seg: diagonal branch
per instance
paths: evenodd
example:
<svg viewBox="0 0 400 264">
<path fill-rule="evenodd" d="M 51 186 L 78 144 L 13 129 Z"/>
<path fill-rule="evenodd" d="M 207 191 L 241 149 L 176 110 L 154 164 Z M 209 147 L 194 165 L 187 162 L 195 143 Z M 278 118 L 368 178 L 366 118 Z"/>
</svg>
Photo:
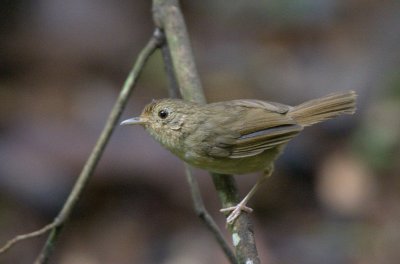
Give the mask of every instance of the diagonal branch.
<svg viewBox="0 0 400 264">
<path fill-rule="evenodd" d="M 116 126 L 122 112 L 130 95 L 147 60 L 150 56 L 161 44 L 162 40 L 159 29 L 156 29 L 151 38 L 140 53 L 121 90 L 121 91 L 111 111 L 102 132 L 99 137 L 75 184 L 61 210 L 53 222 L 36 231 L 26 234 L 17 236 L 6 243 L 0 250 L 0 254 L 3 253 L 12 247 L 16 243 L 31 238 L 40 236 L 51 230 L 45 245 L 35 262 L 36 264 L 47 263 L 49 256 L 54 249 L 54 245 L 62 229 L 69 217 L 93 172 Z"/>
<path fill-rule="evenodd" d="M 68 218 L 95 168 L 115 128 L 128 99 L 148 58 L 160 45 L 160 33 L 158 29 L 156 29 L 151 38 L 139 55 L 135 63 L 133 68 L 129 74 L 114 105 L 112 109 L 102 132 L 83 169 L 59 215 L 55 218 L 61 223 L 57 227 L 52 230 L 40 254 L 36 260 L 35 264 L 47 263 L 48 258 L 52 251 L 55 243 L 60 233 L 65 222 Z"/>
<path fill-rule="evenodd" d="M 53 222 L 45 226 L 38 230 L 34 231 L 33 232 L 20 235 L 17 236 L 9 240 L 4 246 L 0 248 L 0 254 L 4 253 L 5 252 L 9 249 L 15 244 L 21 241 L 28 239 L 37 237 L 42 235 L 46 233 L 57 226 L 57 222 L 55 221 L 53 221 Z"/>
<path fill-rule="evenodd" d="M 196 179 L 192 175 L 189 165 L 185 163 L 186 176 L 190 187 L 192 198 L 194 205 L 195 211 L 198 216 L 205 224 L 209 230 L 213 233 L 215 238 L 221 247 L 227 257 L 231 263 L 235 264 L 237 262 L 236 258 L 224 237 L 221 231 L 211 216 L 206 209 L 204 205 Z"/>
</svg>

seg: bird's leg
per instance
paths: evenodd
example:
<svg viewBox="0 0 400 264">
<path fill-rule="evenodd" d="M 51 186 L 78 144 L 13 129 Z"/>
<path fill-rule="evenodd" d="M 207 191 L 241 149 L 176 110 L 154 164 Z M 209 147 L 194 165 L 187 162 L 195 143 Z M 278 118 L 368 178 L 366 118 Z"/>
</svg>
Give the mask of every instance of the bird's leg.
<svg viewBox="0 0 400 264">
<path fill-rule="evenodd" d="M 236 206 L 220 209 L 220 212 L 228 212 L 232 211 L 227 218 L 227 223 L 230 224 L 234 222 L 236 218 L 240 215 L 241 211 L 244 211 L 250 213 L 254 210 L 246 206 L 248 202 L 256 192 L 258 189 L 267 178 L 272 175 L 273 169 L 273 165 L 271 165 L 268 169 L 264 171 L 263 176 L 259 177 L 256 183 L 248 193 Z"/>
</svg>

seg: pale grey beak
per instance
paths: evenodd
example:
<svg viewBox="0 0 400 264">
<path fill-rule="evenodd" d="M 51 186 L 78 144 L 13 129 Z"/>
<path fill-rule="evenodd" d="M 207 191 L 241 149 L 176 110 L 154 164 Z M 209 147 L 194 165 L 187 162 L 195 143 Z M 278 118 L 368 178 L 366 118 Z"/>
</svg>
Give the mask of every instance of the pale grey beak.
<svg viewBox="0 0 400 264">
<path fill-rule="evenodd" d="M 119 124 L 121 125 L 142 125 L 146 123 L 148 121 L 140 117 L 135 117 L 133 118 L 132 118 L 125 120 L 124 121 Z"/>
</svg>

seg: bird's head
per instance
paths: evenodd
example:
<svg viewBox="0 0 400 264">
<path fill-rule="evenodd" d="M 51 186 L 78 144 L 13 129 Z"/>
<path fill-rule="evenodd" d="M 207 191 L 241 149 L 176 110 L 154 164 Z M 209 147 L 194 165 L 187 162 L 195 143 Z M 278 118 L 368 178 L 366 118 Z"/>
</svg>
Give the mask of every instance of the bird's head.
<svg viewBox="0 0 400 264">
<path fill-rule="evenodd" d="M 179 138 L 182 134 L 182 129 L 188 116 L 192 114 L 196 105 L 192 103 L 177 99 L 163 99 L 159 100 L 153 100 L 150 104 L 146 105 L 140 116 L 123 121 L 120 125 L 134 125 L 138 124 L 143 126 L 151 135 L 163 145 L 170 149 L 175 147 Z"/>
</svg>

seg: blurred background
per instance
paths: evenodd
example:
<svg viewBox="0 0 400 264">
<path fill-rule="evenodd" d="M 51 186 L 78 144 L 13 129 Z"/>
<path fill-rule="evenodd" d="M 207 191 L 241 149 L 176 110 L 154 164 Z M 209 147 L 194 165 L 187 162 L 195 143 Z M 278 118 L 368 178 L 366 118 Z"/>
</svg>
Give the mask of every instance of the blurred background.
<svg viewBox="0 0 400 264">
<path fill-rule="evenodd" d="M 294 105 L 335 91 L 354 90 L 359 94 L 357 115 L 343 117 L 308 128 L 289 144 L 277 164 L 275 173 L 249 204 L 256 210 L 252 215 L 259 253 L 263 263 L 305 263 L 347 264 L 398 263 L 400 256 L 400 7 L 399 1 L 357 0 L 320 0 L 206 1 L 181 1 L 202 82 L 209 102 L 250 97 Z M 138 53 L 152 34 L 153 26 L 150 1 L 42 0 L 0 1 L 0 244 L 16 235 L 35 230 L 50 222 L 58 212 L 78 175 L 102 128 L 124 80 Z M 117 127 L 102 159 L 58 243 L 51 263 L 95 264 L 100 263 L 177 263 L 194 264 L 227 262 L 213 237 L 195 215 L 181 162 L 151 139 L 141 127 Z M 166 97 L 166 78 L 160 54 L 156 53 L 148 63 L 122 118 L 139 115 L 142 107 L 152 99 Z M 43 245 L 45 236 L 20 243 L 0 258 L 0 263 L 31 263 Z M 207 207 L 225 233 L 223 216 L 218 212 L 220 205 L 208 173 L 195 169 Z M 258 174 L 236 177 L 243 196 L 258 178 Z"/>
</svg>

